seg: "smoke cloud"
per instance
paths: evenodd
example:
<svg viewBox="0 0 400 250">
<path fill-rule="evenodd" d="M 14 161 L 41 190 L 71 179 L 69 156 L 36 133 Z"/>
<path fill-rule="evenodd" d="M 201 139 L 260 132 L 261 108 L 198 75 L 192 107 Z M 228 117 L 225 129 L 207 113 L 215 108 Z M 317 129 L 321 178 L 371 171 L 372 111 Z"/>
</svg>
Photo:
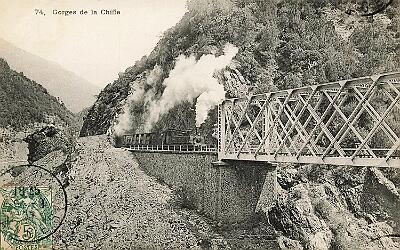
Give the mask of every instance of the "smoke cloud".
<svg viewBox="0 0 400 250">
<path fill-rule="evenodd" d="M 146 89 L 150 86 L 154 86 L 157 81 L 160 81 L 160 77 L 162 73 L 162 68 L 157 64 L 147 75 L 147 77 L 135 81 L 130 84 L 131 88 L 123 106 L 122 112 L 118 114 L 113 130 L 114 134 L 118 136 L 122 135 L 128 131 L 132 129 L 132 120 L 130 112 L 130 108 L 134 102 L 144 101 L 143 100 L 147 103 L 154 97 L 154 93 L 151 87 L 146 93 Z"/>
<path fill-rule="evenodd" d="M 217 79 L 214 76 L 215 72 L 223 69 L 230 64 L 231 60 L 238 53 L 238 48 L 229 43 L 224 46 L 224 55 L 219 56 L 211 55 L 203 55 L 197 62 L 194 56 L 186 57 L 182 55 L 178 57 L 175 68 L 170 71 L 169 77 L 164 80 L 163 85 L 166 87 L 160 99 L 151 102 L 149 108 L 149 116 L 145 124 L 145 130 L 150 131 L 153 125 L 159 120 L 160 116 L 166 113 L 177 104 L 186 101 L 193 102 L 197 97 L 196 104 L 196 126 L 200 126 L 204 122 L 207 117 L 209 110 L 220 103 L 225 98 L 225 91 L 223 85 L 219 84 Z"/>
<path fill-rule="evenodd" d="M 187 57 L 183 55 L 178 57 L 174 68 L 169 73 L 169 77 L 162 82 L 165 88 L 160 98 L 157 98 L 155 86 L 161 83 L 163 71 L 161 67 L 157 65 L 151 70 L 145 72 L 130 84 L 131 88 L 128 96 L 125 101 L 121 113 L 117 115 L 114 125 L 112 129 L 115 135 L 122 135 L 128 132 L 132 132 L 132 129 L 143 132 L 149 132 L 155 123 L 165 114 L 176 105 L 185 101 L 196 102 L 196 126 L 200 126 L 206 119 L 210 110 L 221 102 L 225 97 L 225 93 L 224 86 L 218 83 L 218 80 L 214 77 L 215 73 L 222 70 L 230 64 L 232 59 L 238 53 L 238 48 L 229 43 L 224 46 L 224 54 L 220 56 L 216 56 L 211 54 L 201 56 L 199 60 L 192 56 Z M 130 109 L 134 103 L 140 103 L 144 106 L 144 113 L 139 117 L 134 117 L 135 121 L 142 119 L 141 123 L 135 122 L 137 127 L 133 128 L 131 113 Z"/>
<path fill-rule="evenodd" d="M 130 104 L 133 102 L 139 101 L 142 97 L 144 95 L 145 91 L 143 87 L 140 83 L 134 83 L 131 88 L 130 93 L 128 96 L 122 109 L 122 112 L 118 115 L 117 119 L 116 124 L 114 127 L 114 134 L 118 135 L 119 136 L 123 134 L 127 131 L 131 129 L 131 125 L 130 108 Z"/>
</svg>

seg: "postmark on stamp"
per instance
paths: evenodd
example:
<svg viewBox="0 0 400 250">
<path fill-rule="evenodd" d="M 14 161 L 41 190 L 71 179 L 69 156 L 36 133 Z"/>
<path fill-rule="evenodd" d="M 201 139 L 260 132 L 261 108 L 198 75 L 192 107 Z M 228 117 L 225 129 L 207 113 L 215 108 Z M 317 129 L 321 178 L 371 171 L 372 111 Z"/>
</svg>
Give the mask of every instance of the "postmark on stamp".
<svg viewBox="0 0 400 250">
<path fill-rule="evenodd" d="M 53 236 L 62 225 L 67 213 L 67 194 L 64 185 L 53 172 L 41 166 L 31 164 L 10 167 L 0 174 L 0 250 L 42 250 L 53 249 Z"/>
<path fill-rule="evenodd" d="M 20 250 L 24 249 L 35 250 L 43 250 L 52 249 L 52 242 L 51 235 L 53 231 L 52 191 L 50 187 L 31 187 L 18 186 L 14 187 L 0 188 L 0 220 L 1 224 L 0 249 Z"/>
</svg>

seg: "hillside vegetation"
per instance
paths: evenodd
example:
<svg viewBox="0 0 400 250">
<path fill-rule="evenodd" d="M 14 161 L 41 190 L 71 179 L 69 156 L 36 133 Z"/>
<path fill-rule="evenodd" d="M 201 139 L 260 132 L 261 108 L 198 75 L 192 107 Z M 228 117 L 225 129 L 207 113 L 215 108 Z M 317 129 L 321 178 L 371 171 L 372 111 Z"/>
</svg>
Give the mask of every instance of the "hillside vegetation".
<svg viewBox="0 0 400 250">
<path fill-rule="evenodd" d="M 162 83 L 169 75 L 180 55 L 188 56 L 193 55 L 198 59 L 205 54 L 221 55 L 223 46 L 228 42 L 238 47 L 239 51 L 230 66 L 224 71 L 229 73 L 217 75 L 219 82 L 224 85 L 228 97 L 313 84 L 322 83 L 396 70 L 400 68 L 399 31 L 400 20 L 398 2 L 394 1 L 384 12 L 371 17 L 361 16 L 363 6 L 353 1 L 326 1 L 304 0 L 270 1 L 246 0 L 192 0 L 187 3 L 188 11 L 177 24 L 166 32 L 153 51 L 120 74 L 119 78 L 102 91 L 95 104 L 90 110 L 81 132 L 81 136 L 105 133 L 116 121 L 117 114 L 123 112 L 123 106 L 135 83 L 146 81 L 154 69 L 158 67 L 158 77 L 152 85 L 146 85 L 145 90 L 154 92 L 154 99 L 160 98 L 165 87 Z M 194 128 L 195 124 L 194 106 L 182 101 L 160 119 L 152 130 L 160 130 L 168 127 L 181 128 Z M 142 115 L 145 111 L 144 102 L 132 102 L 129 108 L 131 118 L 130 127 L 131 131 L 137 130 L 144 121 Z M 201 128 L 207 135 L 216 121 L 215 109 L 210 112 L 210 117 Z M 369 1 L 371 9 L 381 1 Z"/>
<path fill-rule="evenodd" d="M 34 124 L 45 123 L 52 123 L 58 125 L 67 125 L 73 123 L 73 114 L 56 98 L 50 95 L 44 87 L 37 83 L 27 78 L 23 73 L 19 73 L 11 69 L 8 64 L 4 59 L 0 58 L 0 127 L 7 128 L 18 131 L 27 128 L 32 128 Z"/>
</svg>

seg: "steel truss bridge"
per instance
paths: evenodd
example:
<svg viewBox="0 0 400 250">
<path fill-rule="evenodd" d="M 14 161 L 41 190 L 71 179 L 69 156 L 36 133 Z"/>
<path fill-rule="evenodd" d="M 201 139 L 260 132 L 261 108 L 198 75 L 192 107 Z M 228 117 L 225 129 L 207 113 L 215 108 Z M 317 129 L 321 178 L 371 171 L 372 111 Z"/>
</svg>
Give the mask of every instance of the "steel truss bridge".
<svg viewBox="0 0 400 250">
<path fill-rule="evenodd" d="M 375 166 L 400 167 L 400 73 L 396 72 L 329 83 L 254 95 L 244 98 L 227 99 L 219 106 L 218 125 L 218 159 L 223 160 L 244 160 L 293 163 L 325 164 L 359 166 Z"/>
</svg>

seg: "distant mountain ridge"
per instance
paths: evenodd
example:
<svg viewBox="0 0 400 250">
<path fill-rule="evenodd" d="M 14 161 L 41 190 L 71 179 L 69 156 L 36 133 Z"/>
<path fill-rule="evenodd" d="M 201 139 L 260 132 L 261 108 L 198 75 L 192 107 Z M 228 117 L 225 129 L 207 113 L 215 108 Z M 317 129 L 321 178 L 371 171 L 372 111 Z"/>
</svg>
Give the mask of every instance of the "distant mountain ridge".
<svg viewBox="0 0 400 250">
<path fill-rule="evenodd" d="M 0 57 L 6 59 L 10 66 L 17 71 L 21 71 L 29 78 L 39 83 L 48 90 L 50 94 L 60 99 L 68 109 L 75 113 L 80 111 L 92 105 L 95 100 L 95 96 L 99 93 L 101 88 L 76 75 L 76 74 L 63 68 L 55 62 L 49 61 L 40 57 L 23 50 L 0 38 Z"/>
<path fill-rule="evenodd" d="M 44 87 L 26 77 L 23 73 L 19 73 L 11 69 L 5 60 L 0 57 L 0 127 L 4 128 L 9 127 L 17 131 L 30 127 L 36 123 L 51 123 L 62 126 L 72 124 L 74 120 L 74 115 L 62 104 L 58 101 L 56 97 L 50 95 Z"/>
</svg>

